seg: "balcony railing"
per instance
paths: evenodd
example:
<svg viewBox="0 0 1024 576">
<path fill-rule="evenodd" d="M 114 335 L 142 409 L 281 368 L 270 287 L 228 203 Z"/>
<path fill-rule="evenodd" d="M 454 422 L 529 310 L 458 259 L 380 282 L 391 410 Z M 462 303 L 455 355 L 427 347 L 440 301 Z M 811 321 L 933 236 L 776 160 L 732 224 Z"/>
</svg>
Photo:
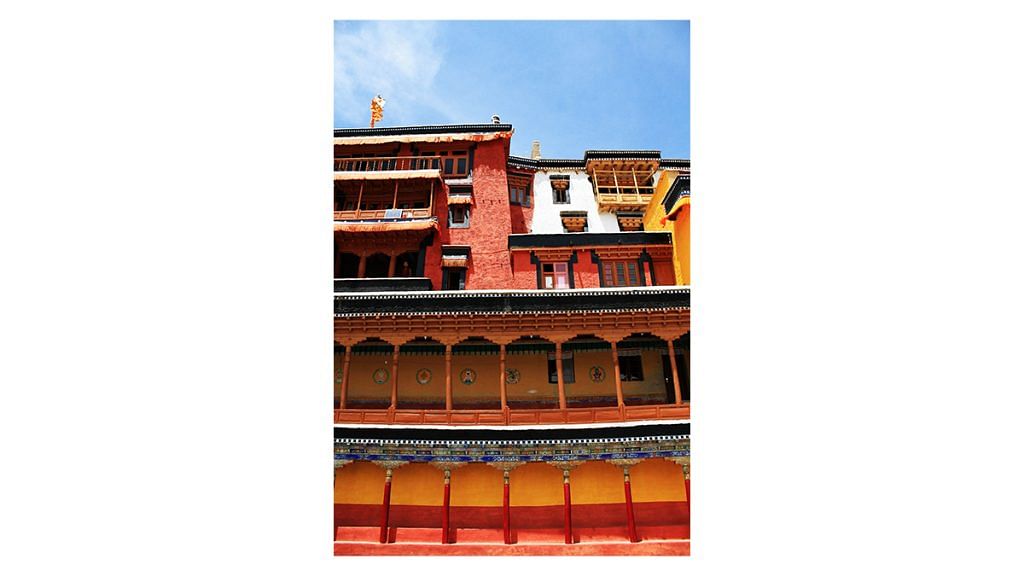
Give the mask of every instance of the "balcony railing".
<svg viewBox="0 0 1024 576">
<path fill-rule="evenodd" d="M 433 289 L 431 279 L 423 277 L 393 277 L 389 278 L 334 278 L 334 292 L 383 292 L 406 291 L 429 291 Z"/>
<path fill-rule="evenodd" d="M 643 186 L 637 188 L 631 187 L 625 188 L 605 187 L 598 187 L 598 204 L 632 204 L 645 205 L 650 202 L 653 196 L 654 188 L 649 186 Z"/>
<path fill-rule="evenodd" d="M 363 220 L 386 219 L 402 219 L 427 218 L 431 216 L 432 208 L 416 208 L 414 209 L 394 209 L 372 210 L 352 210 L 334 211 L 334 220 Z"/>
<path fill-rule="evenodd" d="M 396 409 L 335 409 L 335 423 L 382 424 L 500 425 L 567 424 L 607 423 L 652 420 L 685 419 L 690 418 L 690 403 L 613 407 L 596 407 L 557 409 L 464 410 Z"/>
<path fill-rule="evenodd" d="M 430 156 L 378 157 L 334 158 L 334 171 L 339 172 L 389 171 L 430 170 L 440 170 L 440 156 Z"/>
</svg>

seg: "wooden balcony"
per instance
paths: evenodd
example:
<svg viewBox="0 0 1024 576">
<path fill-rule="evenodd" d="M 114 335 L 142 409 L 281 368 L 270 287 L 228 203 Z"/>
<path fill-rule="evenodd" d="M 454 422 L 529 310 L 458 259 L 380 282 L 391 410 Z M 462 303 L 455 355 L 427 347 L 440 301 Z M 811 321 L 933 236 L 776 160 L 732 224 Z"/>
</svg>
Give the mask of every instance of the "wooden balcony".
<svg viewBox="0 0 1024 576">
<path fill-rule="evenodd" d="M 395 219 L 407 219 L 428 218 L 432 216 L 432 208 L 404 209 L 352 210 L 334 211 L 334 221 L 351 220 L 372 220 Z"/>
<path fill-rule="evenodd" d="M 600 211 L 608 212 L 629 211 L 643 211 L 653 197 L 654 187 L 646 186 L 633 188 L 598 187 L 597 202 Z"/>
<path fill-rule="evenodd" d="M 435 425 L 525 425 L 548 424 L 581 424 L 690 419 L 690 403 L 678 404 L 645 405 L 616 407 L 596 407 L 556 409 L 462 410 L 396 409 L 347 409 L 335 410 L 334 422 L 338 424 L 391 424 L 408 425 L 412 424 Z"/>
<path fill-rule="evenodd" d="M 403 171 L 436 170 L 440 175 L 441 162 L 439 155 L 427 156 L 377 157 L 334 158 L 334 172 L 392 172 Z"/>
</svg>

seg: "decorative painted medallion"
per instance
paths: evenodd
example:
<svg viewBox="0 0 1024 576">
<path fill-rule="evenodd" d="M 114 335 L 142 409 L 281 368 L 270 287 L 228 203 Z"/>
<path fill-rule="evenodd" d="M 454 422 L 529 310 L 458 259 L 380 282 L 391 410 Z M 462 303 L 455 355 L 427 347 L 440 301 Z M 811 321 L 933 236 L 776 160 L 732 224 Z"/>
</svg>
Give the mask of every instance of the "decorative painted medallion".
<svg viewBox="0 0 1024 576">
<path fill-rule="evenodd" d="M 416 380 L 419 384 L 424 385 L 429 384 L 432 378 L 432 371 L 426 368 L 420 368 L 416 373 Z"/>
<path fill-rule="evenodd" d="M 379 368 L 373 372 L 372 377 L 373 381 L 378 385 L 382 385 L 389 381 L 390 374 L 386 368 Z"/>
<path fill-rule="evenodd" d="M 605 369 L 600 366 L 592 366 L 589 372 L 591 381 L 597 383 L 604 381 L 605 377 Z"/>
<path fill-rule="evenodd" d="M 513 368 L 507 368 L 506 371 L 506 383 L 512 385 L 517 384 L 520 380 L 520 370 Z"/>
<path fill-rule="evenodd" d="M 468 386 L 474 384 L 477 378 L 477 374 L 476 371 L 470 368 L 466 368 L 461 371 L 459 377 L 460 382 Z"/>
</svg>

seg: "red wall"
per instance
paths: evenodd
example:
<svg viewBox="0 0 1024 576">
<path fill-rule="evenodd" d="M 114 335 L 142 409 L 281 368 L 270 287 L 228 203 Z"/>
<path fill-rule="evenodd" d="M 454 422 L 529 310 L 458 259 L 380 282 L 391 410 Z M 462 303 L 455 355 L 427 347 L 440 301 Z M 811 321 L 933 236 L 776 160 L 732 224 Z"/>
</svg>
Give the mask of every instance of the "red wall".
<svg viewBox="0 0 1024 576">
<path fill-rule="evenodd" d="M 473 183 L 473 203 L 470 210 L 470 228 L 448 229 L 447 224 L 447 213 L 443 214 L 443 222 L 440 234 L 441 244 L 470 245 L 471 252 L 466 281 L 466 289 L 503 289 L 508 287 L 512 279 L 508 248 L 508 237 L 512 232 L 506 173 L 506 142 L 501 140 L 479 142 L 475 150 L 472 173 Z M 440 247 L 436 261 L 440 262 Z M 442 213 L 437 217 L 442 220 Z M 440 287 L 440 280 L 435 286 Z"/>
</svg>

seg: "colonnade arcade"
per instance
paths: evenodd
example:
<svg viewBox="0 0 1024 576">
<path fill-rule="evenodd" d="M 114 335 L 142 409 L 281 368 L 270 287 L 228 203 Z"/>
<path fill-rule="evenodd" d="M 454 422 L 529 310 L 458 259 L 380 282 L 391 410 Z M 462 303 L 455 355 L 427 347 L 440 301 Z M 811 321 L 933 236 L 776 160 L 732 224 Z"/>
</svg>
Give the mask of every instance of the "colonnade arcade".
<svg viewBox="0 0 1024 576">
<path fill-rule="evenodd" d="M 621 452 L 621 447 L 600 446 L 593 451 L 575 449 L 572 456 L 499 457 L 484 461 L 464 457 L 440 456 L 403 459 L 399 456 L 369 456 L 350 445 L 336 450 L 335 471 L 336 490 L 341 469 L 354 463 L 364 466 L 371 464 L 384 470 L 383 478 L 376 477 L 383 486 L 383 496 L 376 519 L 380 544 L 395 541 L 395 529 L 401 524 L 392 517 L 392 482 L 397 469 L 404 467 L 417 482 L 417 491 L 436 489 L 442 506 L 427 506 L 436 516 L 429 526 L 441 527 L 438 538 L 442 544 L 454 543 L 452 513 L 453 490 L 468 489 L 478 495 L 481 490 L 480 474 L 491 475 L 478 469 L 476 476 L 454 481 L 470 467 L 488 467 L 501 473 L 501 524 L 504 544 L 515 544 L 517 531 L 541 526 L 560 528 L 566 544 L 578 542 L 580 524 L 592 524 L 593 520 L 574 523 L 573 513 L 586 512 L 587 504 L 573 504 L 573 491 L 587 493 L 598 487 L 587 484 L 602 483 L 600 491 L 605 494 L 619 490 L 608 484 L 613 476 L 605 466 L 616 466 L 621 484 L 620 497 L 609 503 L 614 511 L 600 521 L 624 529 L 621 533 L 631 542 L 641 541 L 635 506 L 648 504 L 634 504 L 633 494 L 636 489 L 651 491 L 651 486 L 637 485 L 630 475 L 639 466 L 655 466 L 657 478 L 649 473 L 643 478 L 649 482 L 656 479 L 664 499 L 673 501 L 654 503 L 672 512 L 647 513 L 642 523 L 647 526 L 671 521 L 677 528 L 669 537 L 688 538 L 690 499 L 689 437 L 661 441 L 659 448 L 641 447 L 633 454 Z M 560 518 L 552 522 L 555 516 L 528 505 L 529 512 L 516 516 L 516 507 L 525 505 L 512 497 L 517 482 L 528 484 L 517 491 L 519 495 L 553 491 L 561 483 Z M 477 511 L 469 519 L 464 515 L 460 528 L 491 527 L 494 514 Z M 669 463 L 679 466 L 683 474 L 674 477 L 662 468 Z M 592 472 L 577 479 L 574 471 L 586 464 Z M 442 473 L 422 471 L 412 473 L 416 466 L 431 466 Z M 556 468 L 558 473 L 545 473 L 536 466 Z M 486 490 L 499 490 L 495 482 L 488 481 Z M 498 501 L 496 492 L 492 500 Z"/>
<path fill-rule="evenodd" d="M 484 336 L 440 335 L 434 337 L 384 336 L 377 338 L 340 337 L 336 343 L 335 408 L 340 413 L 353 410 L 378 410 L 393 414 L 407 409 L 452 412 L 467 410 L 500 412 L 506 424 L 516 410 L 571 410 L 577 408 L 611 408 L 622 416 L 629 406 L 662 405 L 681 407 L 689 403 L 689 333 L 682 328 L 653 332 L 604 331 L 593 334 L 555 334 L 518 336 L 505 334 Z"/>
</svg>

